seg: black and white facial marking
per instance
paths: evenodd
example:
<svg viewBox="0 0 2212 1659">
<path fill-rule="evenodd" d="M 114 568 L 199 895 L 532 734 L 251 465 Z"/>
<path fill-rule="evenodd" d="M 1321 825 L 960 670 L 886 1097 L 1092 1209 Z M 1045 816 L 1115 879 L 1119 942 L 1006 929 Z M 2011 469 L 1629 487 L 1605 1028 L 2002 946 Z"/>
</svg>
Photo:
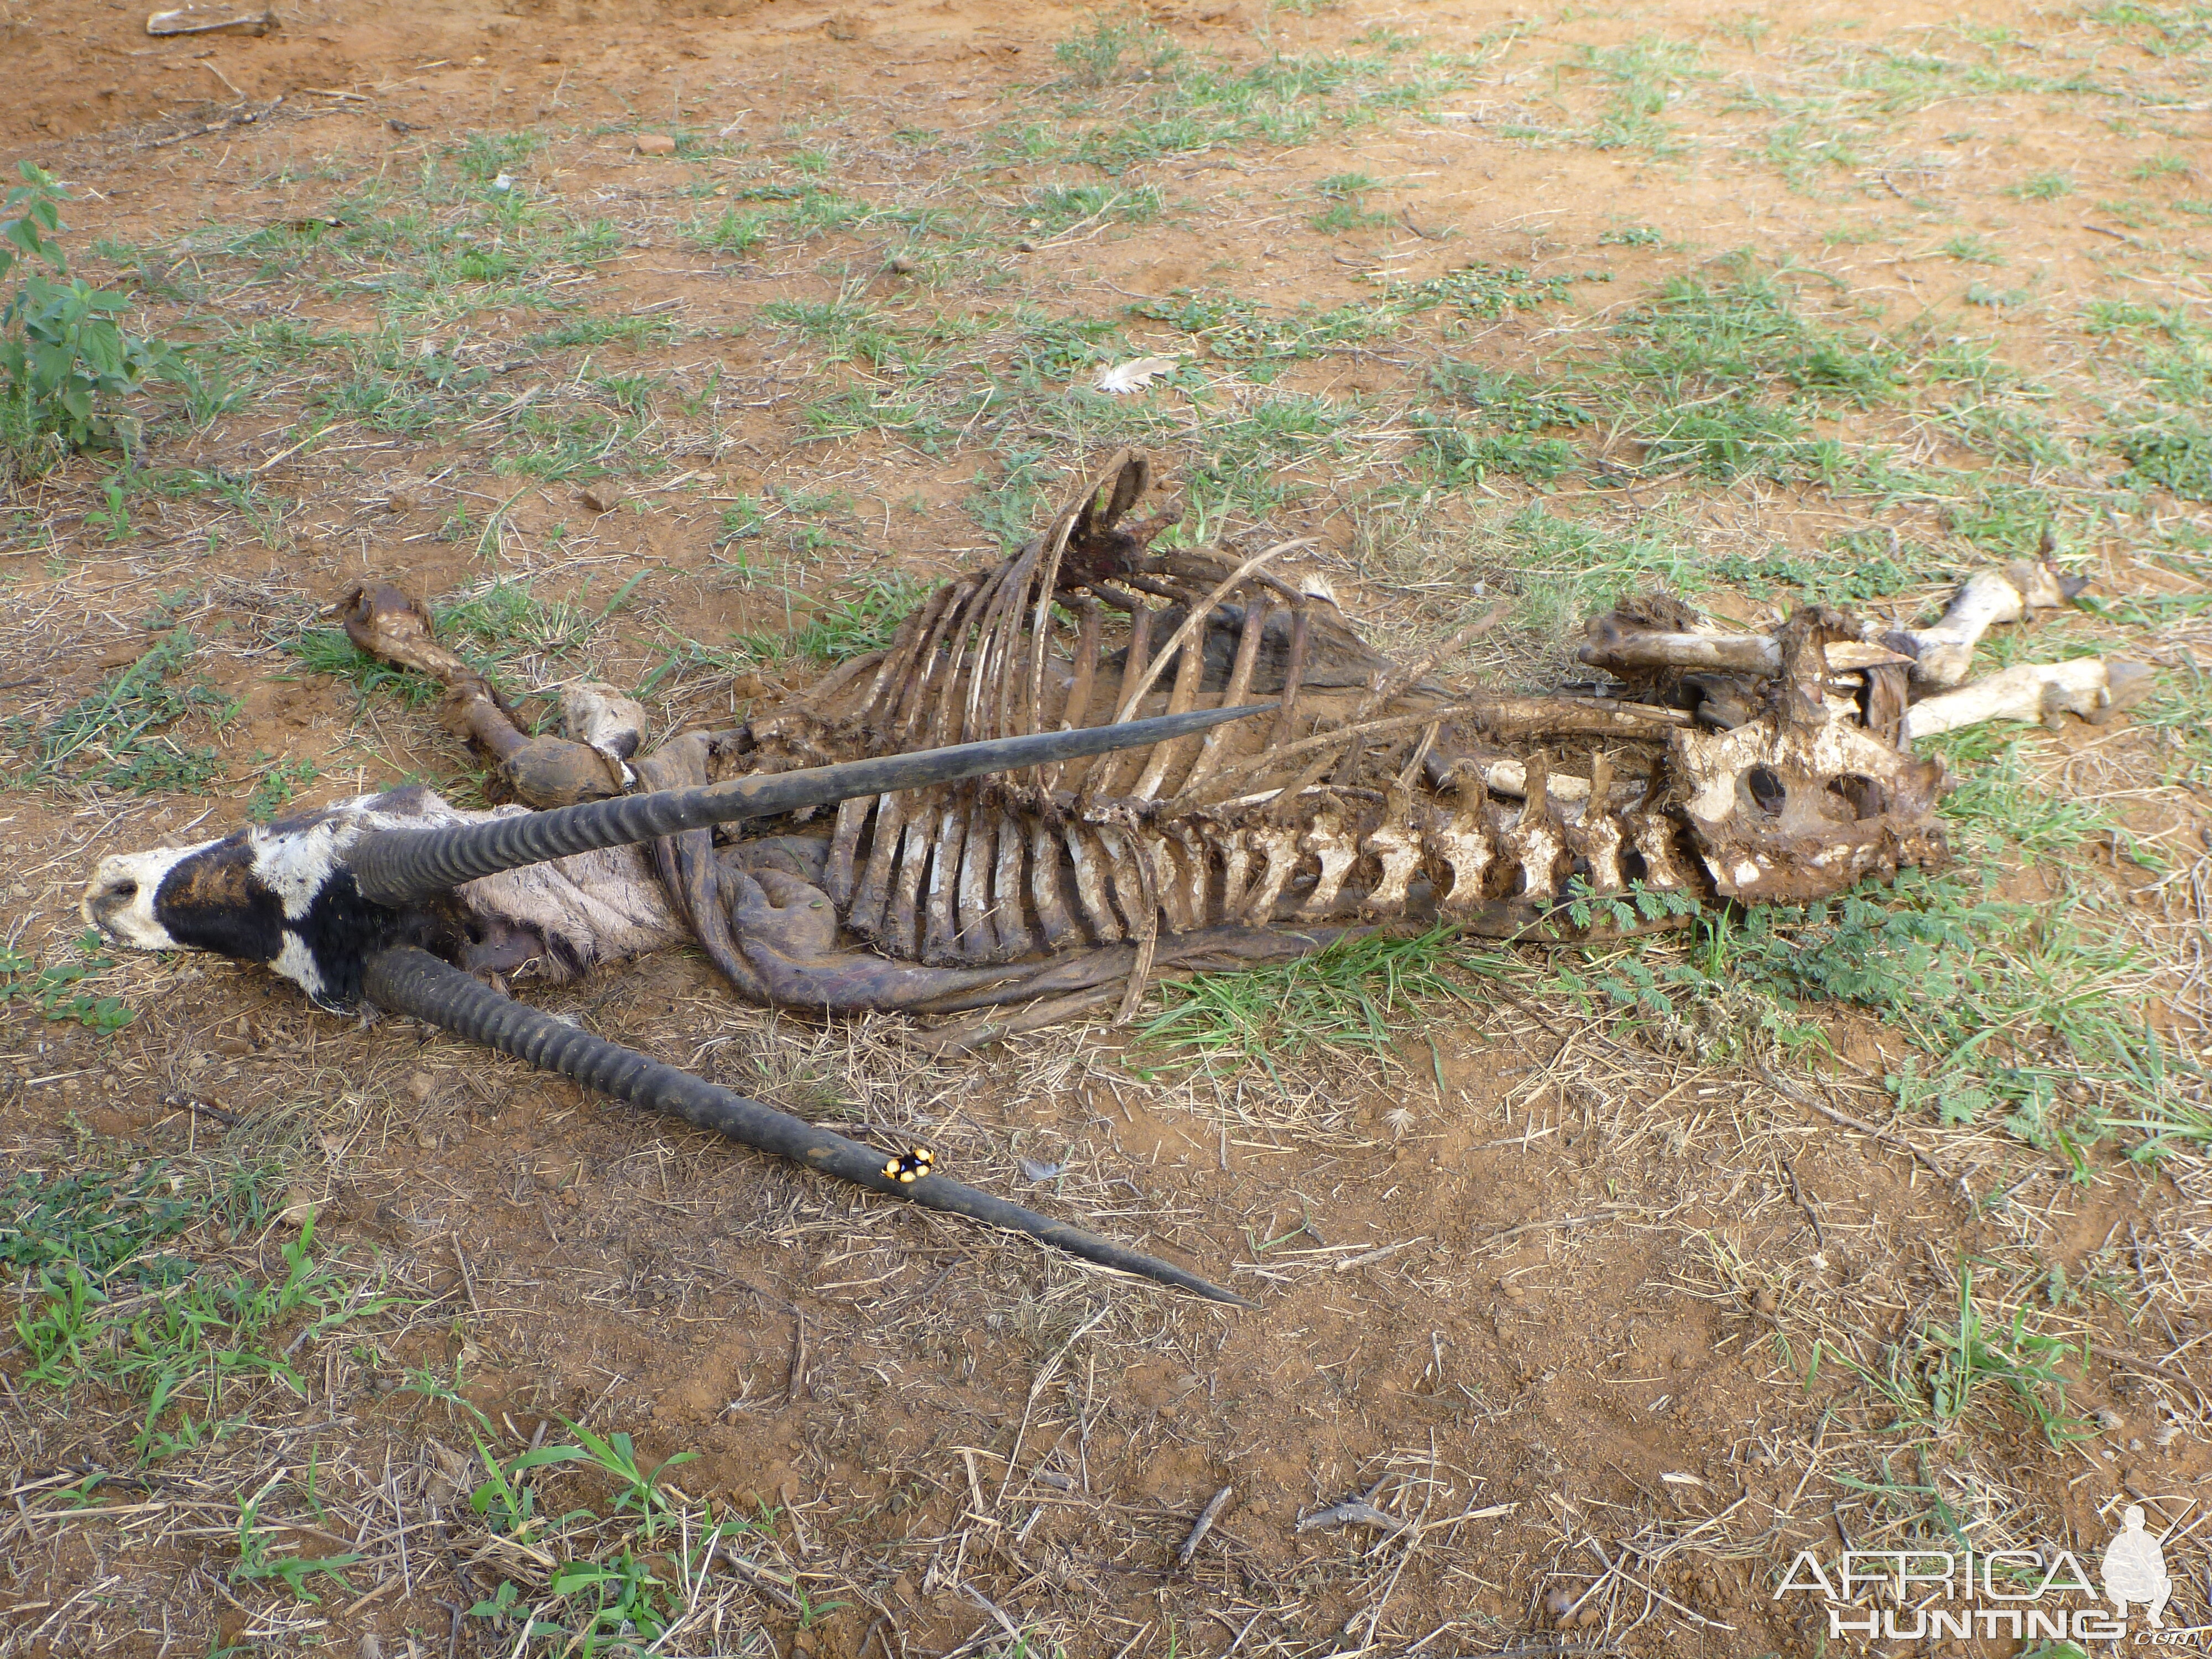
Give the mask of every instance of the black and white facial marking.
<svg viewBox="0 0 2212 1659">
<path fill-rule="evenodd" d="M 452 812 L 426 790 L 412 787 L 355 799 L 189 847 L 111 856 L 100 860 L 80 905 L 86 921 L 117 944 L 143 950 L 198 949 L 262 964 L 301 988 L 319 1006 L 339 1012 L 359 1000 L 362 965 L 367 956 L 398 938 L 408 920 L 403 914 L 363 900 L 344 861 L 348 848 L 367 830 L 421 826 L 427 802 Z"/>
</svg>

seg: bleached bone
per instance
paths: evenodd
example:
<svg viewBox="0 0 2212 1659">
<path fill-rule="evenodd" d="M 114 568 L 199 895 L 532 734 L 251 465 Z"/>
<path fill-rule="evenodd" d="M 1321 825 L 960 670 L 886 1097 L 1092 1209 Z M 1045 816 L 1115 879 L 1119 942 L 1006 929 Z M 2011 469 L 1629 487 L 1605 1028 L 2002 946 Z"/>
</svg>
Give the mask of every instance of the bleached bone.
<svg viewBox="0 0 2212 1659">
<path fill-rule="evenodd" d="M 1525 763 L 1517 760 L 1502 759 L 1482 763 L 1479 769 L 1487 787 L 1495 794 L 1512 799 L 1524 799 L 1527 792 Z M 1551 773 L 1547 782 L 1550 797 L 1555 802 L 1581 806 L 1591 799 L 1591 780 L 1571 774 Z M 1610 781 L 1603 805 L 1607 810 L 1632 806 L 1641 801 L 1648 792 L 1646 785 L 1638 779 Z"/>
<path fill-rule="evenodd" d="M 1941 761 L 1914 761 L 1862 726 L 1831 716 L 1819 695 L 1825 678 L 1823 650 L 1851 619 L 1838 612 L 1808 608 L 1796 613 L 1779 633 L 1783 671 L 1768 713 L 1726 731 L 1677 732 L 1670 741 L 1670 774 L 1685 796 L 1680 807 L 1715 888 L 1721 895 L 1744 902 L 1799 902 L 1831 895 L 1865 877 L 1893 875 L 1902 865 L 1941 862 L 1946 848 L 1933 810 L 1944 782 Z"/>
<path fill-rule="evenodd" d="M 1869 627 L 1867 638 L 1903 653 L 1913 660 L 1912 678 L 1917 684 L 1939 689 L 1957 686 L 1965 678 L 1979 639 L 1992 624 L 2025 620 L 2036 610 L 2057 608 L 2069 602 L 2088 585 L 2086 578 L 2063 575 L 2046 563 L 2021 559 L 1998 569 L 1984 569 L 1968 577 L 1954 595 L 1940 621 L 1931 628 L 1881 630 Z"/>
<path fill-rule="evenodd" d="M 2049 721 L 2062 714 L 2073 714 L 2100 725 L 2115 712 L 2133 708 L 2151 693 L 2155 672 L 2148 665 L 2123 659 L 2078 659 L 2055 664 L 2016 665 L 1956 690 L 1923 699 L 1905 711 L 1902 730 L 1907 742 L 1991 720 Z"/>
<path fill-rule="evenodd" d="M 2087 579 L 2061 574 L 2045 563 L 2023 560 L 1973 574 L 1955 591 L 1940 622 L 1927 629 L 1889 629 L 1875 621 L 1863 623 L 1858 639 L 1836 638 L 1827 647 L 1827 666 L 1838 673 L 1897 661 L 1909 662 L 1915 684 L 1938 689 L 1955 686 L 1963 679 L 1979 640 L 1991 625 L 2023 620 L 2038 610 L 2057 608 L 2080 594 Z M 1633 611 L 1590 617 L 1577 658 L 1586 664 L 1628 677 L 1668 672 L 1726 672 L 1769 678 L 1782 672 L 1778 635 L 1705 629 L 1686 630 L 1645 626 Z"/>
<path fill-rule="evenodd" d="M 1770 677 L 1780 672 L 1781 659 L 1776 636 L 1768 634 L 1662 633 L 1612 629 L 1578 648 L 1578 661 L 1611 672 L 1633 673 L 1671 670 L 1734 672 Z M 1912 660 L 1908 656 L 1883 644 L 1845 640 L 1831 643 L 1827 653 L 1828 667 L 1838 672 L 1856 671 L 1881 664 Z M 1593 618 L 1593 630 L 1607 619 Z"/>
<path fill-rule="evenodd" d="M 1718 672 L 1771 675 L 1780 671 L 1779 647 L 1771 635 L 1656 631 L 1621 628 L 1609 616 L 1591 617 L 1587 625 L 1588 638 L 1576 653 L 1579 661 L 1614 673 L 1632 674 L 1671 670 Z"/>
</svg>

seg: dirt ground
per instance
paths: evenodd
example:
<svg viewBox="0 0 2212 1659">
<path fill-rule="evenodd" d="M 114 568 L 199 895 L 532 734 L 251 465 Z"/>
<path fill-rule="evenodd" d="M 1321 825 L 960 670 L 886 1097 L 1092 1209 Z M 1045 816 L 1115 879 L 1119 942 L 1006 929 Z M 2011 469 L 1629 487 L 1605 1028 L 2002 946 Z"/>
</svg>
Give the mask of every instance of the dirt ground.
<svg viewBox="0 0 2212 1659">
<path fill-rule="evenodd" d="M 275 33 L 150 38 L 143 5 L 0 0 L 0 147 L 66 182 L 71 258 L 198 368 L 140 401 L 144 444 L 20 466 L 0 526 L 0 736 L 6 738 L 0 1226 L 16 1342 L 0 1356 L 0 1655 L 610 1651 L 802 1656 L 1835 1653 L 1821 1599 L 1778 1591 L 1798 1550 L 1997 1547 L 2096 1558 L 2133 1502 L 2167 1538 L 2173 1626 L 2212 1626 L 2204 926 L 2212 822 L 2197 659 L 2212 565 L 2203 468 L 2212 17 L 2202 6 L 1628 5 L 1595 9 L 1208 0 L 1115 13 L 998 3 L 279 0 Z M 997 552 L 1121 441 L 1146 444 L 1199 533 L 1241 547 L 1306 534 L 1350 615 L 1401 650 L 1512 595 L 1515 623 L 1454 666 L 1465 679 L 1552 679 L 1589 602 L 1669 581 L 1716 615 L 1770 618 L 1802 584 L 1919 614 L 1966 569 L 2048 546 L 2095 580 L 2094 608 L 1990 641 L 1984 664 L 2111 649 L 2157 665 L 2161 697 L 2130 719 L 1958 746 L 1955 839 L 1996 902 L 1972 975 L 1929 1000 L 1753 974 L 1713 1044 L 1671 1042 L 1608 958 L 1470 951 L 1442 969 L 1461 994 L 1390 1005 L 1380 1043 L 1273 1036 L 1198 1054 L 1096 1022 L 944 1061 L 891 1017 L 821 1026 L 743 1007 L 689 954 L 531 995 L 593 1028 L 795 1111 L 929 1143 L 959 1176 L 1177 1258 L 1260 1304 L 1215 1308 L 809 1178 L 401 1023 L 323 1015 L 269 975 L 202 957 L 119 959 L 82 942 L 76 895 L 94 860 L 412 777 L 474 804 L 485 773 L 407 688 L 329 654 L 326 605 L 365 576 L 429 597 L 519 695 L 589 672 L 642 690 L 661 730 L 738 714 L 820 672 L 835 626 Z M 1639 310 L 1682 281 L 1788 301 L 1821 338 L 1887 340 L 1889 392 L 1801 405 L 1769 466 L 1682 450 L 1677 416 L 1760 366 L 1664 365 Z M 1535 385 L 1633 386 L 1599 418 L 1497 419 L 1489 464 L 1456 466 L 1435 423 L 1450 362 Z M 183 1208 L 71 1316 L 69 1239 L 176 1196 Z M 290 1301 L 212 1300 L 199 1333 L 161 1322 L 185 1285 L 276 1285 L 330 1267 Z M 1098 365 L 1154 352 L 1179 367 L 1127 401 L 1087 392 Z M 588 1431 L 607 1452 L 507 1474 L 540 1511 L 515 1525 L 501 1472 Z M 1514 440 L 1543 430 L 1581 458 L 1553 477 Z M 1945 1651 L 2072 1652 L 1992 1629 Z M 1960 1042 L 1950 1002 L 2000 1010 Z"/>
</svg>

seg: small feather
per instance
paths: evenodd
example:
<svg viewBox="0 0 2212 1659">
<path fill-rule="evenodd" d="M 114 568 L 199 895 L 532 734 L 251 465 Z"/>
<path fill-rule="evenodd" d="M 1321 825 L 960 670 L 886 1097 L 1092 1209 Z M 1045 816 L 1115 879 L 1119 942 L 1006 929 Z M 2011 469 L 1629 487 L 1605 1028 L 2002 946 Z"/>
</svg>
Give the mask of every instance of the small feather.
<svg viewBox="0 0 2212 1659">
<path fill-rule="evenodd" d="M 1103 392 L 1120 395 L 1144 388 L 1158 379 L 1172 372 L 1176 366 L 1177 359 L 1167 356 L 1148 356 L 1124 362 L 1103 370 L 1094 380 L 1095 389 Z"/>
</svg>

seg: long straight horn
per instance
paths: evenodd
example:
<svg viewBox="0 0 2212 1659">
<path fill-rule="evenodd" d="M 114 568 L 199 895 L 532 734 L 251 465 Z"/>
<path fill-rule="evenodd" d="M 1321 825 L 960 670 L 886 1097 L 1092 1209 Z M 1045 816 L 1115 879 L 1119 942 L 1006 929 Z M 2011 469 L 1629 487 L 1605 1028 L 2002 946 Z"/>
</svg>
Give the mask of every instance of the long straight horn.
<svg viewBox="0 0 2212 1659">
<path fill-rule="evenodd" d="M 885 1153 L 780 1112 L 513 1000 L 421 950 L 401 946 L 376 953 L 366 963 L 362 988 L 379 1006 L 419 1018 L 634 1105 L 665 1113 L 832 1177 L 1026 1236 L 1119 1272 L 1135 1274 L 1224 1304 L 1247 1308 L 1254 1304 L 1182 1267 L 933 1173 L 907 1183 L 885 1175 Z"/>
<path fill-rule="evenodd" d="M 750 777 L 717 785 L 611 799 L 468 825 L 371 831 L 354 842 L 346 859 L 362 896 L 374 902 L 396 906 L 489 875 L 573 854 L 653 840 L 717 824 L 1163 742 L 1273 708 L 1271 703 L 1166 715 L 1106 726 L 991 740 L 824 767 Z"/>
</svg>

